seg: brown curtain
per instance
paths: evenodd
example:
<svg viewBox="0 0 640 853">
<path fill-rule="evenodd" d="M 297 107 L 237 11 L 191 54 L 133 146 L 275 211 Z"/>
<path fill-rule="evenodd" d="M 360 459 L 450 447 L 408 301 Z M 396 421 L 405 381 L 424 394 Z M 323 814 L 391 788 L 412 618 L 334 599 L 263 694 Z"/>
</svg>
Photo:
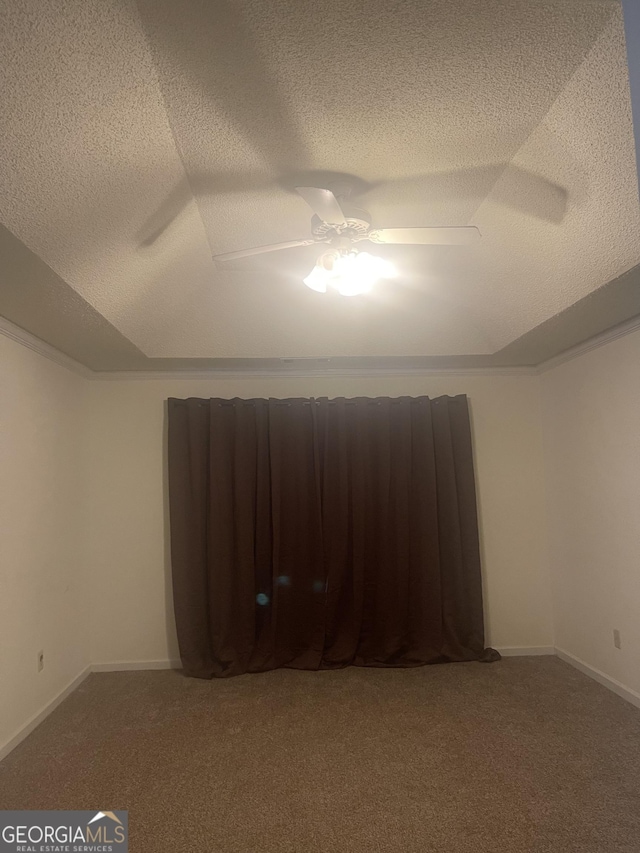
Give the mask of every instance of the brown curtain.
<svg viewBox="0 0 640 853">
<path fill-rule="evenodd" d="M 371 666 L 411 666 L 436 662 L 488 659 L 484 647 L 482 596 L 473 461 L 467 397 L 254 400 L 169 399 L 169 484 L 174 604 L 181 656 L 186 673 L 201 677 L 226 676 L 284 666 L 307 669 L 334 668 L 352 664 Z"/>
</svg>

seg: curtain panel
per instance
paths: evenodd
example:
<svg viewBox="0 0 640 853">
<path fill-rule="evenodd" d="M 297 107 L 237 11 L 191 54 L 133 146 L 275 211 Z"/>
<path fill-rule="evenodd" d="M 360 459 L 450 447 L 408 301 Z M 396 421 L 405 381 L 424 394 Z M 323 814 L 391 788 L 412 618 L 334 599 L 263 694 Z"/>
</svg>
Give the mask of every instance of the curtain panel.
<svg viewBox="0 0 640 853">
<path fill-rule="evenodd" d="M 349 665 L 399 667 L 441 662 L 485 659 L 481 576 L 472 446 L 467 397 L 299 399 L 169 399 L 168 449 L 172 571 L 175 614 L 181 657 L 186 674 L 207 678 L 268 670 L 283 666 L 305 669 L 339 668 Z"/>
</svg>

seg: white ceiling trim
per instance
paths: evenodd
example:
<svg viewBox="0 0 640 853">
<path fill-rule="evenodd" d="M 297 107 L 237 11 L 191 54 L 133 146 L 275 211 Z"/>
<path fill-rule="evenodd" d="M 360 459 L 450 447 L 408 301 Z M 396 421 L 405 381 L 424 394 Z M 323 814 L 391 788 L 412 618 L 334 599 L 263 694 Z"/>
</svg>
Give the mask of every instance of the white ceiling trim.
<svg viewBox="0 0 640 853">
<path fill-rule="evenodd" d="M 532 375 L 537 373 L 537 367 L 488 367 L 483 368 L 346 368 L 295 370 L 286 369 L 278 370 L 232 370 L 224 369 L 160 371 L 133 371 L 93 372 L 91 379 L 112 381 L 166 380 L 184 379 L 190 380 L 239 379 L 267 379 L 330 377 L 374 377 L 452 375 Z"/>
<path fill-rule="evenodd" d="M 552 358 L 540 363 L 535 370 L 540 374 L 544 373 L 554 368 L 625 336 L 640 330 L 640 317 L 637 317 L 616 326 L 581 343 Z"/>
<path fill-rule="evenodd" d="M 2 317 L 0 317 L 0 334 L 16 342 L 49 360 L 65 368 L 74 373 L 89 379 L 95 375 L 94 371 L 64 353 Z"/>
</svg>

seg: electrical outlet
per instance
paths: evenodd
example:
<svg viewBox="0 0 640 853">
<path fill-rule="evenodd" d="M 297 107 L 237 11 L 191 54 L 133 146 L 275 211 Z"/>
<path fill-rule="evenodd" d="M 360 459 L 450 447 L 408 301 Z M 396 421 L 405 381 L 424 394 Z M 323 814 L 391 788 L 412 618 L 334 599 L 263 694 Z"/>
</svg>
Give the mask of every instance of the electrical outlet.
<svg viewBox="0 0 640 853">
<path fill-rule="evenodd" d="M 620 632 L 618 629 L 614 629 L 613 632 L 613 639 L 615 648 L 620 649 L 621 649 L 621 639 Z"/>
<path fill-rule="evenodd" d="M 37 662 L 38 672 L 41 672 L 44 668 L 44 650 L 39 650 L 37 658 Z"/>
</svg>

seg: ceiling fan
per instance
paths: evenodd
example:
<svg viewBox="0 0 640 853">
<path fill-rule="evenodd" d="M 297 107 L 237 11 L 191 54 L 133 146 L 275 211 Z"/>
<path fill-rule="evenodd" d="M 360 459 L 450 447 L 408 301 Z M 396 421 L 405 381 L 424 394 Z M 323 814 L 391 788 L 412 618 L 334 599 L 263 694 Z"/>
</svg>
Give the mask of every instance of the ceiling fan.
<svg viewBox="0 0 640 853">
<path fill-rule="evenodd" d="M 311 222 L 311 237 L 215 255 L 213 261 L 220 263 L 276 251 L 317 244 L 328 244 L 330 248 L 321 254 L 314 268 L 304 280 L 307 287 L 325 293 L 328 285 L 334 287 L 343 295 L 354 295 L 369 291 L 377 278 L 392 276 L 392 266 L 384 259 L 356 249 L 356 244 L 366 240 L 375 244 L 426 245 L 467 245 L 480 240 L 480 231 L 474 226 L 415 227 L 375 229 L 371 227 L 371 217 L 367 212 L 349 204 L 349 186 L 339 186 L 333 190 L 316 187 L 295 187 L 298 193 L 314 212 Z"/>
</svg>

